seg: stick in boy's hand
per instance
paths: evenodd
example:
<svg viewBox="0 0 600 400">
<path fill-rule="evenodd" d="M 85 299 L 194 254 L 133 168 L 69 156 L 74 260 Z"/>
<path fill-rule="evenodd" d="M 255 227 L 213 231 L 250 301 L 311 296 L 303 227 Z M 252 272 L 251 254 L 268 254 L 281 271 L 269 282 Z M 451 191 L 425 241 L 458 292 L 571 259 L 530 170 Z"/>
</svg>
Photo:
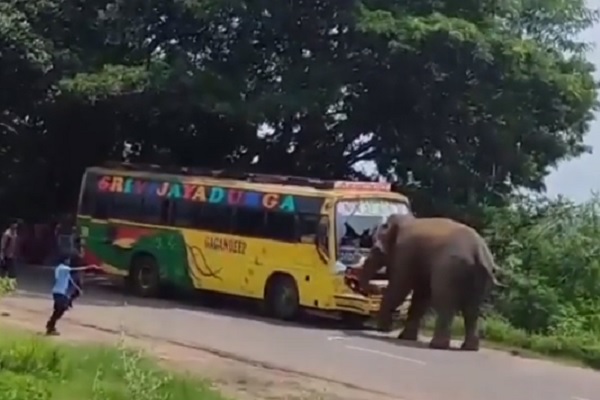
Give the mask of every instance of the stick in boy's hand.
<svg viewBox="0 0 600 400">
<path fill-rule="evenodd" d="M 96 271 L 101 270 L 101 267 L 93 264 L 91 265 L 76 267 L 72 268 L 73 271 Z"/>
<path fill-rule="evenodd" d="M 101 272 L 104 270 L 98 265 L 93 264 L 88 266 L 88 271 L 95 272 Z"/>
</svg>

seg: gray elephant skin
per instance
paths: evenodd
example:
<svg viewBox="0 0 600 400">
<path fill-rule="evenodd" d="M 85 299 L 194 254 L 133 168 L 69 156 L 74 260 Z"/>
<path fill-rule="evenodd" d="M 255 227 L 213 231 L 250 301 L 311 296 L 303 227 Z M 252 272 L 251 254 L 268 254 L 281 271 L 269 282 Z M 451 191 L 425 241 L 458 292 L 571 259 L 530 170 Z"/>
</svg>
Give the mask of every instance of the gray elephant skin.
<svg viewBox="0 0 600 400">
<path fill-rule="evenodd" d="M 404 328 L 398 338 L 406 340 L 417 340 L 420 323 L 428 309 L 432 307 L 437 315 L 434 331 L 429 347 L 439 349 L 450 349 L 451 327 L 455 313 L 461 312 L 464 318 L 465 336 L 461 349 L 475 351 L 479 349 L 479 328 L 480 308 L 486 297 L 494 286 L 501 286 L 494 275 L 496 268 L 493 257 L 485 241 L 473 228 L 448 218 L 417 218 L 411 215 L 392 215 L 374 234 L 374 244 L 364 263 L 359 279 L 361 288 L 366 289 L 371 278 L 383 265 L 387 267 L 389 283 L 384 293 L 377 318 L 378 330 L 390 331 L 393 311 L 404 302 L 412 290 L 412 298 Z"/>
</svg>

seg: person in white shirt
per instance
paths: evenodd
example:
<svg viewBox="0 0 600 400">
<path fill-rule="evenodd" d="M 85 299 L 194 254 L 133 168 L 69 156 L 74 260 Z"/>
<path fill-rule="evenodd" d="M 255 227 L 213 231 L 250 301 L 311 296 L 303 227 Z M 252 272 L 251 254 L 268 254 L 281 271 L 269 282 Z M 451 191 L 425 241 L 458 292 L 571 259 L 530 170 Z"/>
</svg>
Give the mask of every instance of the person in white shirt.
<svg viewBox="0 0 600 400">
<path fill-rule="evenodd" d="M 19 239 L 18 234 L 19 222 L 15 221 L 10 226 L 2 235 L 0 242 L 0 277 L 16 278 L 15 263 L 19 246 L 18 239 Z"/>
<path fill-rule="evenodd" d="M 71 306 L 70 290 L 75 290 L 81 294 L 81 289 L 73 279 L 72 272 L 87 270 L 95 268 L 95 266 L 71 267 L 71 257 L 64 257 L 55 269 L 54 273 L 55 281 L 52 291 L 53 300 L 54 302 L 53 311 L 46 325 L 46 335 L 58 335 L 58 331 L 56 329 L 56 324 L 58 321 Z"/>
</svg>

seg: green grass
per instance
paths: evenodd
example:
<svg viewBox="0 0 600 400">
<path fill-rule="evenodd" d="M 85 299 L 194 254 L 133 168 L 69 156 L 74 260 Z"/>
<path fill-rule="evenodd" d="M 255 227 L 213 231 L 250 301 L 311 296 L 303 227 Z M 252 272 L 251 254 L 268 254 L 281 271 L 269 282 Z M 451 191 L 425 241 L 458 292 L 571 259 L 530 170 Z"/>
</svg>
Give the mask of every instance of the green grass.
<svg viewBox="0 0 600 400">
<path fill-rule="evenodd" d="M 139 352 L 120 346 L 116 348 L 100 346 L 67 345 L 1 326 L 0 345 L 0 400 L 224 400 L 225 398 L 210 388 L 210 384 L 193 378 L 171 373 L 159 367 Z"/>
<path fill-rule="evenodd" d="M 16 287 L 16 282 L 14 279 L 4 278 L 0 278 L 0 296 L 3 296 L 10 293 L 14 291 Z"/>
</svg>

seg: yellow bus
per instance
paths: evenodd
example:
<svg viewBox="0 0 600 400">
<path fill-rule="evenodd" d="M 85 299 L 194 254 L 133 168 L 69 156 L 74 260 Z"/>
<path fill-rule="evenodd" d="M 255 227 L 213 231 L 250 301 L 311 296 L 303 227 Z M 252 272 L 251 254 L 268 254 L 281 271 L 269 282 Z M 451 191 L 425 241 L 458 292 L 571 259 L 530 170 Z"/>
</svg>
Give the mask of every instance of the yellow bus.
<svg viewBox="0 0 600 400">
<path fill-rule="evenodd" d="M 82 179 L 77 218 L 85 261 L 99 265 L 106 273 L 124 276 L 129 290 L 140 296 L 155 296 L 164 288 L 196 289 L 261 300 L 271 315 L 281 319 L 294 319 L 302 309 L 313 309 L 349 317 L 367 318 L 379 309 L 382 288 L 388 283 L 384 280 L 372 280 L 373 293 L 366 297 L 354 288 L 351 272 L 371 246 L 373 228 L 390 214 L 410 212 L 407 197 L 392 191 L 388 183 L 335 181 L 286 176 L 237 173 L 187 168 L 172 168 L 124 163 L 112 164 L 88 168 Z"/>
</svg>

